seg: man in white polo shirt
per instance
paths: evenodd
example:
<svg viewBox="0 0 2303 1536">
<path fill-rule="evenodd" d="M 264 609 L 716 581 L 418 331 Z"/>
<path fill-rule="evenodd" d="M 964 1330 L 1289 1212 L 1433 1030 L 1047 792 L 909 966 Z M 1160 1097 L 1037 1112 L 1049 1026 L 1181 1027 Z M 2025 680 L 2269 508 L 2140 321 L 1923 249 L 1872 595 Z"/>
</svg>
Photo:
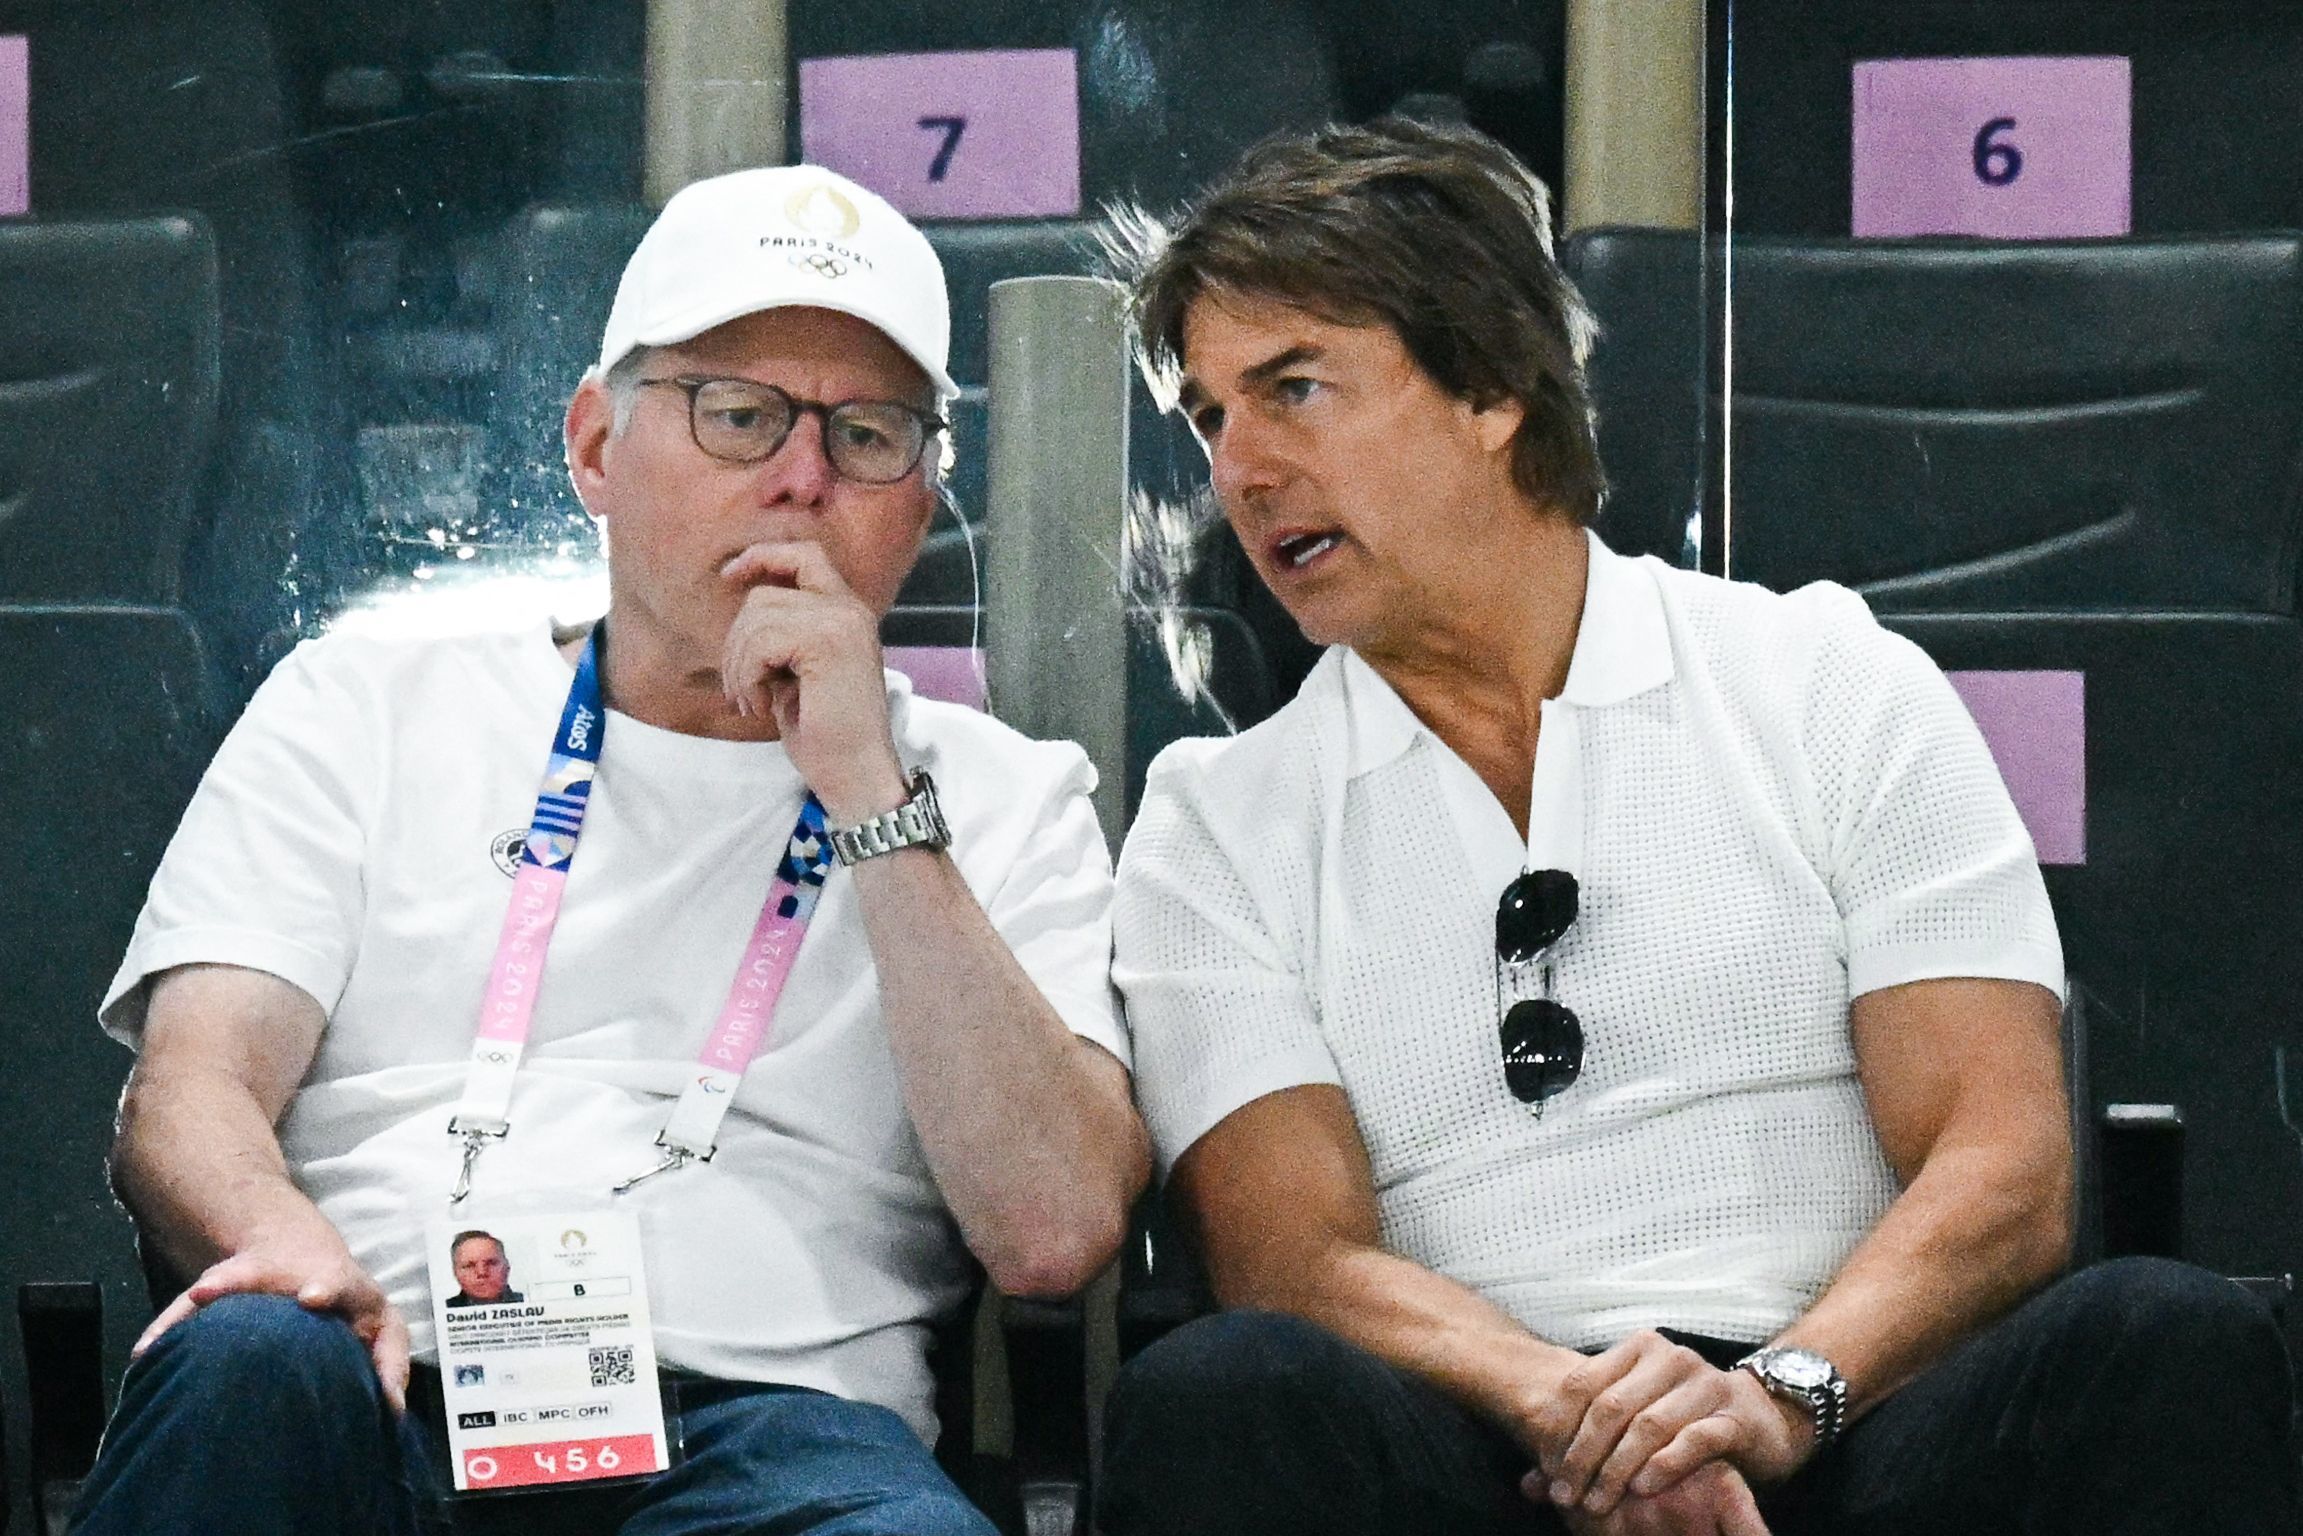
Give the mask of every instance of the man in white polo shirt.
<svg viewBox="0 0 2303 1536">
<path fill-rule="evenodd" d="M 1779 595 L 1612 553 L 1589 528 L 1603 489 L 1581 366 L 1592 326 L 1552 257 L 1544 191 L 1502 148 L 1469 132 L 1390 122 L 1265 144 L 1142 253 L 1135 308 L 1149 375 L 1173 393 L 1210 454 L 1214 493 L 1258 574 L 1325 655 L 1290 706 L 1234 740 L 1178 742 L 1154 763 L 1120 869 L 1116 969 L 1135 1039 L 1138 1092 L 1174 1197 L 1195 1227 L 1224 1313 L 1184 1326 L 1129 1363 L 1109 1411 L 1102 1521 L 1113 1536 L 1473 1536 L 1509 1532 L 2259 1532 L 2292 1528 L 2288 1364 L 2266 1310 L 2223 1280 L 2172 1263 L 2109 1264 L 2057 1281 L 2070 1253 L 2071 1160 L 2058 1057 L 2060 947 L 2031 846 L 1982 741 L 1939 671 L 1834 585 Z"/>
<path fill-rule="evenodd" d="M 345 631 L 301 646 L 269 679 L 214 762 L 159 872 L 103 1018 L 141 1053 L 123 1104 L 115 1178 L 149 1245 L 192 1284 L 147 1331 L 80 1508 L 80 1531 L 351 1533 L 440 1529 L 988 1533 L 933 1461 L 927 1334 L 984 1273 L 1011 1294 L 1068 1294 L 1108 1262 L 1148 1165 L 1107 975 L 1109 874 L 1082 752 L 915 695 L 882 665 L 876 630 L 915 557 L 938 497 L 950 317 L 941 269 L 925 238 L 876 196 L 824 170 L 798 167 L 746 171 L 689 186 L 668 204 L 625 269 L 597 363 L 570 401 L 565 446 L 576 490 L 607 536 L 611 603 L 601 624 L 387 640 Z M 456 1339 L 565 1348 L 532 1323 L 631 1263 L 654 1320 L 637 1345 L 593 1353 L 592 1389 L 631 1385 L 652 1352 L 670 1371 L 665 1471 L 647 1481 L 491 1501 L 449 1495 L 505 1476 L 503 1455 L 449 1446 L 435 1356 Z M 514 1245 L 526 1303 L 438 1311 L 451 1232 L 477 1229 Z M 475 1402 L 546 1353 L 455 1360 L 449 1406 Z M 581 1263 L 630 1218 L 638 1249 L 552 1285 L 537 1224 Z M 582 1355 L 542 1417 L 586 1416 Z M 537 1476 L 606 1466 L 554 1451 Z"/>
</svg>

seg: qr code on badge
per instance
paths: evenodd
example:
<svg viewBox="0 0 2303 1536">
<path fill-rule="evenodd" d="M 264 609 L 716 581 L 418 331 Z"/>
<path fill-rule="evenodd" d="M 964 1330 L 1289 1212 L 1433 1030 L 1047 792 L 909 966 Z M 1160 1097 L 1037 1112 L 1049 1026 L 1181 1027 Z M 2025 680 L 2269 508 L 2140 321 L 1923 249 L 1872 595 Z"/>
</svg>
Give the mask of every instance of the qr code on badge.
<svg viewBox="0 0 2303 1536">
<path fill-rule="evenodd" d="M 633 1349 L 628 1346 L 589 1349 L 591 1384 L 594 1388 L 635 1384 L 637 1380 Z"/>
</svg>

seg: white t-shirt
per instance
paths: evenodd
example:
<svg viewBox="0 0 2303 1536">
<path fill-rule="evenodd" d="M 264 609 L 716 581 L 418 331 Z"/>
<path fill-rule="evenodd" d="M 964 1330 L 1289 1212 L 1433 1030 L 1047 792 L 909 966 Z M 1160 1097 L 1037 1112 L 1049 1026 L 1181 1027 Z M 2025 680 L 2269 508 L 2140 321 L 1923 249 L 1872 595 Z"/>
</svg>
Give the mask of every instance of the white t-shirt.
<svg viewBox="0 0 2303 1536">
<path fill-rule="evenodd" d="M 1855 1074 L 1848 1005 L 1860 993 L 1932 976 L 2011 977 L 2061 991 L 2061 952 L 2031 845 L 1980 735 L 1942 675 L 1914 645 L 1879 628 L 1854 594 L 1824 583 L 1785 596 L 1611 553 L 1593 537 L 1585 611 L 1563 696 L 1546 705 L 1528 849 L 1486 785 L 1353 653 L 1330 651 L 1289 706 L 1241 737 L 1176 743 L 1155 763 L 1119 868 L 1116 977 L 1128 1005 L 1140 1099 L 1165 1167 L 1242 1104 L 1296 1084 L 1344 1087 L 1371 1159 L 1385 1246 L 1481 1292 L 1542 1337 L 1582 1349 L 1655 1325 L 1753 1341 L 1774 1335 L 1809 1305 L 1896 1195 Z M 1501 1068 L 1494 949 L 1497 898 L 1532 850 L 1537 868 L 1563 863 L 1581 876 L 1581 914 L 1556 950 L 1553 995 L 1578 1014 L 1587 1046 L 1579 1079 L 1537 1111 L 1511 1097 Z"/>
<path fill-rule="evenodd" d="M 432 1349 L 422 1235 L 457 1175 L 459 1145 L 448 1133 L 523 834 L 572 672 L 541 625 L 527 631 L 412 642 L 341 633 L 300 646 L 268 679 L 212 764 L 160 868 L 101 1017 L 112 1034 L 136 1044 L 151 974 L 195 961 L 272 972 L 318 999 L 330 1022 L 279 1132 L 292 1171 L 409 1321 L 420 1355 Z M 735 1096 L 714 1161 L 648 1181 L 618 1202 L 642 1220 L 658 1349 L 667 1363 L 724 1378 L 799 1384 L 890 1407 L 932 1439 L 926 1326 L 964 1293 L 967 1260 L 902 1104 L 852 881 L 833 871 L 762 1050 Z M 474 1200 L 562 1189 L 592 1200 L 660 1156 L 652 1145 L 719 1010 L 799 810 L 804 788 L 781 745 L 686 737 L 613 713 L 512 1105 L 512 1132 L 479 1159 Z M 900 756 L 934 775 L 958 867 L 1023 966 L 1072 1030 L 1128 1060 L 1108 981 L 1110 862 L 1088 797 L 1095 774 L 1077 746 L 1031 742 L 988 716 L 913 696 L 890 672 L 890 707 Z"/>
</svg>

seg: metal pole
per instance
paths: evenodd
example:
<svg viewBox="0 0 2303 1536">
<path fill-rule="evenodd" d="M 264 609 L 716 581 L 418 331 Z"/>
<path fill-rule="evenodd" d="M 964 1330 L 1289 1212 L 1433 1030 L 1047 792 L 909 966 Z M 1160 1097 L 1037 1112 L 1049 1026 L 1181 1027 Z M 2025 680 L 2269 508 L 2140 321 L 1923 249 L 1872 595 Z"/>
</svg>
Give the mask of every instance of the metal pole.
<svg viewBox="0 0 2303 1536">
<path fill-rule="evenodd" d="M 790 68 L 785 0 L 650 0 L 647 14 L 645 196 L 656 207 L 691 182 L 733 170 L 786 162 L 787 82 Z"/>
<path fill-rule="evenodd" d="M 1572 230 L 1610 224 L 1696 229 L 1703 219 L 1705 24 L 1704 0 L 1568 0 L 1567 27 L 1564 227 Z"/>
<path fill-rule="evenodd" d="M 1004 280 L 990 287 L 989 426 L 986 609 L 987 681 L 992 712 L 1029 736 L 1076 740 L 1086 751 L 1100 776 L 1094 802 L 1108 842 L 1116 852 L 1123 832 L 1127 706 L 1125 623 L 1119 577 L 1129 476 L 1127 455 L 1128 365 L 1119 289 L 1100 279 L 1052 275 Z"/>
</svg>

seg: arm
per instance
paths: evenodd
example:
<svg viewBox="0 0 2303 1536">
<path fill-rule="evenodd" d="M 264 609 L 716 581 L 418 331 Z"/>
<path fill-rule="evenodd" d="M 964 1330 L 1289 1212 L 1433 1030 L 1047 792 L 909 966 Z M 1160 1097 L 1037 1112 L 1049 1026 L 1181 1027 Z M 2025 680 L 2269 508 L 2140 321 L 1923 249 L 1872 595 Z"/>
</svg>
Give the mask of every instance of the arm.
<svg viewBox="0 0 2303 1536">
<path fill-rule="evenodd" d="M 1943 674 L 1912 642 L 1881 630 L 1854 594 L 1817 586 L 1794 598 L 1813 649 L 1803 681 L 1802 732 L 1794 769 L 1806 789 L 1817 863 L 1846 925 L 1852 1052 L 1880 1145 L 1902 1190 L 1814 1307 L 1780 1339 L 1825 1354 L 1850 1383 L 1852 1412 L 1861 1413 L 2056 1271 L 2069 1255 L 2070 1153 L 2058 1054 L 2059 945 L 2033 848 L 1982 736 Z M 1757 1480 L 1787 1475 L 1811 1455 L 1811 1427 L 1796 1410 L 1766 1396 L 1747 1372 L 1734 1372 L 1735 1413 L 1688 1425 L 1693 1444 L 1674 1447 L 1629 1486 L 1672 1475 L 1706 1452 L 1729 1455 Z M 1573 1457 L 1576 1479 L 1606 1459 L 1602 1482 L 1619 1487 L 1676 1428 L 1665 1415 L 1616 1440 L 1619 1424 L 1597 1421 L 1590 1454 Z"/>
<path fill-rule="evenodd" d="M 176 1271 L 199 1277 L 155 1318 L 136 1345 L 136 1353 L 200 1307 L 227 1294 L 255 1291 L 291 1296 L 312 1310 L 340 1313 L 368 1345 L 386 1396 L 397 1409 L 403 1403 L 409 1356 L 405 1324 L 349 1252 L 336 1230 L 291 1180 L 273 1128 L 311 1063 L 326 1020 L 318 1003 L 295 986 L 262 972 L 220 964 L 171 969 L 153 980 L 143 1046 L 124 1095 L 111 1163 L 114 1185 L 145 1236 Z"/>
<path fill-rule="evenodd" d="M 1347 1098 L 1333 1085 L 1305 1085 L 1269 1094 L 1230 1114 L 1184 1153 L 1175 1165 L 1172 1187 L 1194 1220 L 1216 1293 L 1223 1304 L 1280 1310 L 1304 1317 L 1400 1369 L 1427 1380 L 1516 1439 L 1534 1460 L 1554 1463 L 1622 1347 L 1594 1359 L 1539 1339 L 1475 1292 L 1381 1248 L 1371 1170 Z M 1611 1501 L 1612 1519 L 1572 1511 L 1569 1524 L 1579 1532 L 1664 1530 L 1766 1536 L 1747 1486 L 1727 1468 L 1714 1467 L 1699 1477 L 1676 1479 L 1654 1499 Z M 1527 1493 L 1542 1498 L 1548 1479 L 1531 1473 Z"/>
<path fill-rule="evenodd" d="M 1149 1174 L 1149 1144 L 1131 1101 L 1127 1070 L 1102 1047 L 1075 1036 L 1032 983 L 943 850 L 905 849 L 857 865 L 853 872 L 878 972 L 884 1013 L 906 1103 L 941 1191 L 994 1284 L 1010 1295 L 1059 1297 L 1079 1290 L 1109 1263 L 1123 1240 L 1128 1209 Z"/>
<path fill-rule="evenodd" d="M 1539 1339 L 1477 1293 L 1382 1248 L 1371 1171 L 1349 1103 L 1340 1088 L 1307 1084 L 1266 1095 L 1232 1113 L 1190 1147 L 1175 1164 L 1170 1187 L 1194 1223 L 1215 1292 L 1221 1303 L 1297 1314 L 1433 1385 L 1528 1444 L 1544 1405 L 1584 1356 Z"/>
<path fill-rule="evenodd" d="M 1982 979 L 1935 979 L 1881 989 L 1856 998 L 1851 1010 L 1858 1069 L 1879 1139 L 1903 1191 L 1844 1265 L 1823 1297 L 1775 1342 L 1812 1349 L 1830 1359 L 1849 1384 L 1849 1417 L 1859 1416 L 2060 1271 L 2070 1256 L 2072 1175 L 2067 1106 L 2060 1072 L 2060 1008 L 2053 993 L 2030 983 Z M 1652 1493 L 1714 1458 L 1726 1457 L 1756 1483 L 1781 1480 L 1802 1466 L 1814 1451 L 1812 1424 L 1800 1409 L 1771 1397 L 1748 1372 L 1731 1371 L 1729 1406 L 1703 1417 L 1597 1413 L 1579 1433 L 1562 1478 L 1592 1508 L 1608 1508 L 1625 1491 Z"/>
<path fill-rule="evenodd" d="M 1074 1035 L 1023 969 L 950 859 L 942 851 L 914 847 L 871 859 L 851 871 L 879 978 L 884 1016 L 905 1102 L 944 1198 L 995 1286 L 1015 1296 L 1058 1296 L 1076 1291 L 1107 1265 L 1124 1237 L 1128 1208 L 1149 1174 L 1148 1140 L 1131 1101 L 1126 1070 L 1108 1052 Z M 756 545 L 728 565 L 729 579 L 754 584 L 728 639 L 721 681 L 739 710 L 773 715 L 791 758 L 837 828 L 892 810 L 910 795 L 890 734 L 875 616 L 843 583 L 819 547 L 807 544 Z"/>
<path fill-rule="evenodd" d="M 1850 1414 L 1866 1412 L 1948 1350 L 2058 1274 L 2069 1261 L 2072 1223 L 2072 1151 L 2060 1060 L 2060 1007 L 2052 992 L 2024 982 L 1947 978 L 1888 988 L 1857 998 L 1851 1010 L 1858 1068 L 1881 1145 L 1902 1187 L 1901 1195 L 1836 1276 L 1828 1292 L 1781 1339 L 1826 1354 L 1850 1383 Z"/>
</svg>

